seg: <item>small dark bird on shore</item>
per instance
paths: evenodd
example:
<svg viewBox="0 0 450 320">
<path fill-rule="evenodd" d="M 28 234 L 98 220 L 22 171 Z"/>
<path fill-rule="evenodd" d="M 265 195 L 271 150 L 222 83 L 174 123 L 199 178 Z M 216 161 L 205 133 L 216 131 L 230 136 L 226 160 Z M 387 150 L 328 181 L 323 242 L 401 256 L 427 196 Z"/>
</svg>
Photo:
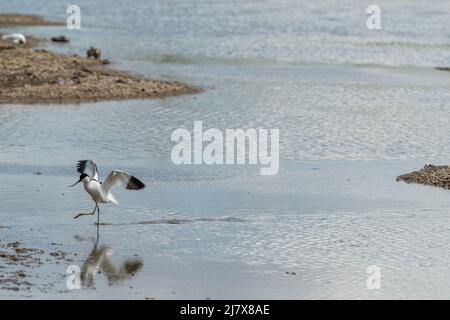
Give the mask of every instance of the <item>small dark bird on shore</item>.
<svg viewBox="0 0 450 320">
<path fill-rule="evenodd" d="M 87 52 L 86 51 L 87 57 L 88 58 L 92 58 L 98 60 L 101 56 L 101 51 L 98 49 L 91 46 Z"/>
<path fill-rule="evenodd" d="M 66 36 L 60 35 L 62 36 L 56 36 L 51 38 L 52 41 L 55 42 L 68 43 L 69 41 L 69 40 Z"/>
</svg>

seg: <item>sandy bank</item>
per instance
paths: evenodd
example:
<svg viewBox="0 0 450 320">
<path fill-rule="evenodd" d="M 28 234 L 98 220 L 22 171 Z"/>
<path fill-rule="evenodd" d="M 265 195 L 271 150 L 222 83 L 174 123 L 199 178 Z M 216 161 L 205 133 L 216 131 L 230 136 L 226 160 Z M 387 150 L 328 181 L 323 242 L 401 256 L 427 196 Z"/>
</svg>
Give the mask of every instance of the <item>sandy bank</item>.
<svg viewBox="0 0 450 320">
<path fill-rule="evenodd" d="M 199 92 L 199 88 L 177 82 L 173 82 L 150 80 L 120 72 L 110 70 L 103 66 L 102 61 L 53 53 L 46 50 L 36 50 L 8 45 L 3 47 L 0 42 L 0 103 L 29 103 L 52 102 L 67 102 L 113 100 L 137 98 L 158 98 Z"/>
<path fill-rule="evenodd" d="M 84 102 L 106 100 L 115 100 L 145 98 L 160 98 L 184 94 L 188 94 L 200 92 L 200 88 L 174 81 L 164 81 L 147 79 L 143 77 L 129 74 L 125 72 L 115 71 L 105 67 L 103 60 L 89 59 L 74 55 L 67 55 L 50 52 L 46 50 L 32 49 L 40 40 L 28 36 L 26 45 L 13 44 L 0 40 L 0 103 L 47 103 Z M 24 22 L 28 24 L 39 23 L 43 24 L 46 20 L 33 16 L 7 15 L 0 15 L 0 25 L 6 21 Z"/>
<path fill-rule="evenodd" d="M 45 26 L 58 25 L 62 25 L 65 23 L 48 20 L 42 17 L 34 15 L 14 14 L 6 14 L 2 13 L 4 14 L 0 14 L 0 27 L 11 26 Z"/>
<path fill-rule="evenodd" d="M 407 183 L 417 183 L 422 184 L 439 187 L 447 189 L 450 189 L 450 166 L 444 165 L 439 166 L 431 165 L 426 165 L 420 170 L 398 176 L 396 180 L 399 181 L 403 181 Z"/>
</svg>

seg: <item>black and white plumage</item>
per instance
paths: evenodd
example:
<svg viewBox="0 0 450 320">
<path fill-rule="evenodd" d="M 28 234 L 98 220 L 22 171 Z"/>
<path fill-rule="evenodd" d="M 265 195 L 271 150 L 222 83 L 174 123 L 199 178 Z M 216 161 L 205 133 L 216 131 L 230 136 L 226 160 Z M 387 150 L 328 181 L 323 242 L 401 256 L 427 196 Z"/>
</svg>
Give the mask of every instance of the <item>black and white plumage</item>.
<svg viewBox="0 0 450 320">
<path fill-rule="evenodd" d="M 111 203 L 119 204 L 111 193 L 111 190 L 118 185 L 122 185 L 129 190 L 140 190 L 145 188 L 145 184 L 135 177 L 124 171 L 116 170 L 111 171 L 111 172 L 103 183 L 99 181 L 98 169 L 94 160 L 79 160 L 76 165 L 77 170 L 80 175 L 79 181 L 72 185 L 71 187 L 82 181 L 86 191 L 91 197 L 95 203 L 95 207 L 92 213 L 81 213 L 75 216 L 74 218 L 84 215 L 93 215 L 97 209 L 99 216 L 99 210 L 98 203 Z"/>
<path fill-rule="evenodd" d="M 93 180 L 99 181 L 98 180 L 98 170 L 97 166 L 95 162 L 91 160 L 81 160 L 77 162 L 76 167 L 77 171 L 82 175 L 82 174 L 86 174 Z"/>
</svg>

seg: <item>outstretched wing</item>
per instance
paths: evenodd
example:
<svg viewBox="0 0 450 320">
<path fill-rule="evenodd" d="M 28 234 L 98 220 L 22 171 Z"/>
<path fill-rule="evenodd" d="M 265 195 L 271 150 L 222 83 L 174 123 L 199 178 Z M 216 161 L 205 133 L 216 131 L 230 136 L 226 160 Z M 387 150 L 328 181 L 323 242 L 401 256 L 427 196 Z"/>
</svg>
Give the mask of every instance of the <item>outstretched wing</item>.
<svg viewBox="0 0 450 320">
<path fill-rule="evenodd" d="M 108 192 L 117 185 L 121 184 L 129 190 L 139 190 L 145 188 L 145 184 L 135 177 L 131 175 L 126 172 L 118 170 L 113 170 L 102 184 L 103 189 Z"/>
<path fill-rule="evenodd" d="M 78 161 L 76 166 L 77 170 L 80 174 L 86 174 L 93 180 L 99 180 L 98 172 L 96 163 L 92 160 L 81 160 L 79 161 Z"/>
</svg>

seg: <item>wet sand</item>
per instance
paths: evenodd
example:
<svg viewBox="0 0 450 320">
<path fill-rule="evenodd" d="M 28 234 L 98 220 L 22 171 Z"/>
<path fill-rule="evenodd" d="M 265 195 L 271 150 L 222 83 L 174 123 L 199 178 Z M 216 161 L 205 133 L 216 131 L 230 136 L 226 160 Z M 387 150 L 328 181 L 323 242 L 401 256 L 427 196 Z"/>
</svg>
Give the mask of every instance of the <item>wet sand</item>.
<svg viewBox="0 0 450 320">
<path fill-rule="evenodd" d="M 0 103 L 22 103 L 26 104 L 39 103 L 56 103 L 87 102 L 105 100 L 115 100 L 153 98 L 161 98 L 185 94 L 199 93 L 202 89 L 176 81 L 165 81 L 153 80 L 121 71 L 112 70 L 104 66 L 110 61 L 98 59 L 89 59 L 74 55 L 72 56 L 32 48 L 42 40 L 28 37 L 29 41 L 25 45 L 15 44 L 0 40 Z M 0 15 L 0 26 L 13 22 L 18 25 L 22 22 L 27 25 L 32 25 L 35 21 L 38 25 L 53 24 L 39 17 L 30 16 L 10 15 Z"/>
<path fill-rule="evenodd" d="M 194 169 L 179 174 L 176 168 L 165 168 L 163 177 L 156 178 L 151 170 L 132 169 L 145 181 L 152 181 L 142 193 L 116 191 L 121 205 L 102 205 L 100 237 L 96 244 L 95 216 L 72 220 L 73 214 L 91 209 L 91 203 L 82 188 L 67 188 L 74 178 L 73 168 L 0 165 L 0 209 L 3 218 L 1 243 L 10 246 L 0 250 L 16 255 L 14 244 L 20 237 L 19 248 L 40 250 L 32 255 L 44 264 L 5 264 L 9 260 L 0 258 L 1 272 L 13 280 L 4 287 L 20 287 L 16 290 L 0 289 L 0 297 L 4 299 L 22 298 L 95 299 L 278 299 L 339 298 L 373 299 L 386 298 L 442 298 L 448 296 L 448 194 L 446 190 L 399 183 L 392 179 L 395 173 L 417 165 L 409 162 L 325 162 L 303 163 L 295 161 L 283 164 L 284 170 L 267 185 L 262 178 L 244 169 L 227 178 L 221 176 L 213 181 L 205 179 L 186 186 L 188 177 L 199 177 Z M 366 286 L 366 268 L 372 265 L 382 267 L 382 290 L 368 290 Z M 66 285 L 70 275 L 66 272 L 70 266 L 78 266 L 82 274 L 80 290 L 71 289 Z M 62 251 L 66 258 L 53 257 Z M 174 201 L 174 197 L 190 201 Z M 25 283 L 16 286 L 14 280 Z"/>
<path fill-rule="evenodd" d="M 11 242 L 4 242 L 0 240 L 0 269 L 2 272 L 0 275 L 0 289 L 14 292 L 31 290 L 35 286 L 40 290 L 44 290 L 41 284 L 37 284 L 35 279 L 30 273 L 31 270 L 42 267 L 49 264 L 69 263 L 74 260 L 68 257 L 66 253 L 58 249 L 63 244 L 51 243 L 52 249 L 49 250 L 23 246 L 19 241 Z"/>
</svg>

